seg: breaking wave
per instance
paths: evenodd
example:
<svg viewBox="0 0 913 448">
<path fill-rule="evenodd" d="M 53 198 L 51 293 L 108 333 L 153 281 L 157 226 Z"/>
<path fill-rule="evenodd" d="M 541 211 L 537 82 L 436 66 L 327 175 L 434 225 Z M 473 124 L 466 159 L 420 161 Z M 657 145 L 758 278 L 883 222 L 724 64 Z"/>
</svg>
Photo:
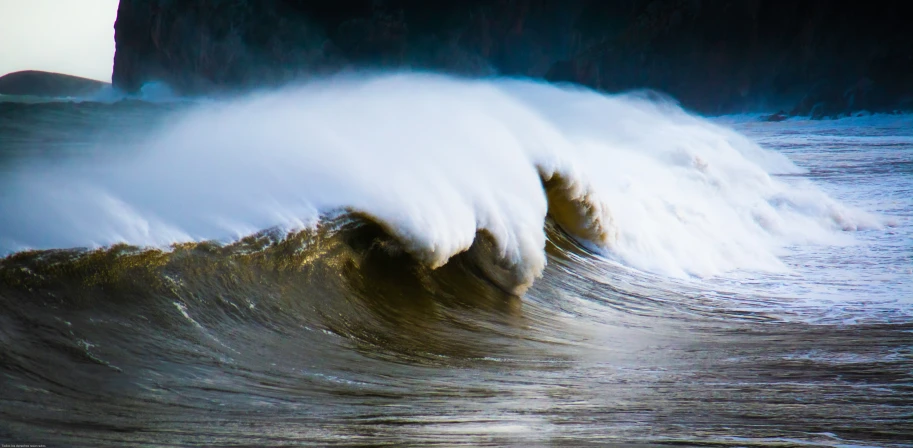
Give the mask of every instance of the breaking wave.
<svg viewBox="0 0 913 448">
<path fill-rule="evenodd" d="M 902 446 L 909 438 L 910 333 L 913 329 L 910 252 L 913 143 L 907 116 L 806 123 L 741 122 L 740 133 L 695 116 L 648 92 L 614 96 L 517 80 L 460 80 L 438 76 L 409 74 L 340 78 L 232 99 L 164 101 L 0 103 L 0 440 L 65 446 L 216 445 L 266 446 L 374 444 L 504 446 L 598 444 Z M 892 221 L 837 203 L 830 197 L 890 216 Z"/>
<path fill-rule="evenodd" d="M 808 182 L 785 182 L 780 176 L 803 172 L 784 156 L 765 150 L 734 131 L 689 114 L 673 104 L 639 94 L 608 96 L 591 91 L 516 80 L 469 81 L 430 75 L 409 74 L 334 79 L 228 101 L 199 104 L 182 111 L 151 138 L 106 152 L 103 159 L 89 156 L 52 162 L 26 162 L 1 182 L 0 248 L 8 253 L 30 249 L 110 246 L 114 244 L 161 247 L 188 242 L 215 241 L 229 243 L 271 228 L 294 233 L 339 216 L 360 216 L 377 224 L 420 264 L 435 270 L 465 251 L 487 268 L 490 279 L 509 292 L 521 294 L 542 272 L 546 262 L 546 216 L 590 251 L 641 270 L 678 277 L 718 275 L 733 270 L 783 271 L 780 252 L 791 244 L 846 242 L 845 230 L 882 226 L 880 218 L 839 204 Z"/>
</svg>

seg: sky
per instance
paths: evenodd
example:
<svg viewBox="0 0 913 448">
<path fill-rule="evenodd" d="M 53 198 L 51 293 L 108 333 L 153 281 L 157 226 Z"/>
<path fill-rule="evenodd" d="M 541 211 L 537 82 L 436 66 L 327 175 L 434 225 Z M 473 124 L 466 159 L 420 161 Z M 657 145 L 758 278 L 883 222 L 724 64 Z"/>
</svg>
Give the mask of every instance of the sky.
<svg viewBox="0 0 913 448">
<path fill-rule="evenodd" d="M 40 70 L 70 74 L 110 82 L 115 48 L 113 27 L 116 17 L 118 0 L 0 0 L 0 75 L 22 70 Z"/>
</svg>

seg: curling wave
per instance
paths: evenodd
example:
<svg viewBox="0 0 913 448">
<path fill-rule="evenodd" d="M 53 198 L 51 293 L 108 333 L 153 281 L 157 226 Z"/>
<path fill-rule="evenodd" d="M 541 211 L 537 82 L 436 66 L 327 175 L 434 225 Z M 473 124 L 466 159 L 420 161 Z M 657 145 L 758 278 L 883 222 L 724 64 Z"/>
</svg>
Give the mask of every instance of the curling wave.
<svg viewBox="0 0 913 448">
<path fill-rule="evenodd" d="M 710 276 L 737 269 L 782 270 L 778 254 L 787 244 L 843 242 L 842 230 L 882 226 L 879 218 L 841 205 L 809 183 L 785 183 L 777 175 L 803 172 L 780 154 L 767 151 L 735 132 L 684 112 L 676 105 L 635 94 L 615 96 L 518 80 L 469 81 L 429 75 L 410 74 L 334 79 L 228 101 L 197 105 L 181 113 L 152 138 L 135 144 L 140 148 L 103 162 L 89 158 L 23 166 L 2 182 L 6 195 L 0 196 L 0 248 L 5 251 L 124 244 L 161 247 L 190 241 L 236 240 L 276 226 L 288 233 L 315 227 L 322 219 L 349 211 L 378 223 L 418 262 L 434 270 L 464 251 L 484 265 L 492 280 L 511 293 L 521 294 L 545 268 L 546 216 L 589 249 L 642 270 L 674 276 Z"/>
</svg>

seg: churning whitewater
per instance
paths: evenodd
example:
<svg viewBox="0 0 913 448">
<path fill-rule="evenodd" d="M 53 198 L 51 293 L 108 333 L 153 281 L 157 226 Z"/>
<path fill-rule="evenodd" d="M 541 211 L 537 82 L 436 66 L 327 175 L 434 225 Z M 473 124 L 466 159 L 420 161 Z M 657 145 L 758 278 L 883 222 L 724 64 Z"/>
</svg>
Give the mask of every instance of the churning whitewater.
<svg viewBox="0 0 913 448">
<path fill-rule="evenodd" d="M 840 205 L 809 183 L 789 186 L 771 175 L 803 172 L 784 156 L 765 150 L 735 132 L 690 115 L 673 104 L 638 95 L 605 96 L 591 91 L 513 80 L 471 81 L 415 74 L 325 81 L 213 104 L 200 103 L 129 154 L 95 150 L 110 160 L 87 159 L 30 164 L 3 181 L 1 246 L 6 253 L 30 249 L 107 246 L 118 243 L 160 247 L 190 241 L 235 239 L 274 227 L 291 230 L 313 227 L 323 217 L 345 211 L 361 213 L 381 223 L 416 258 L 433 269 L 470 248 L 481 233 L 493 241 L 495 262 L 511 271 L 504 287 L 521 292 L 543 271 L 546 214 L 586 247 L 639 269 L 674 276 L 709 276 L 737 269 L 774 271 L 784 269 L 777 256 L 785 245 L 801 243 L 846 243 L 845 230 L 881 227 L 880 218 Z"/>
</svg>

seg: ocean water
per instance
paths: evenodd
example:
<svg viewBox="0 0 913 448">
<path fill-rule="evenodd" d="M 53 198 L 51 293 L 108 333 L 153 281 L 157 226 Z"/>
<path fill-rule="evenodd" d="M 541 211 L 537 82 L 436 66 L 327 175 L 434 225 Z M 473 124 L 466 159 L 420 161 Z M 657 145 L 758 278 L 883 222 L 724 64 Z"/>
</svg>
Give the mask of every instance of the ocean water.
<svg viewBox="0 0 913 448">
<path fill-rule="evenodd" d="M 827 121 L 762 122 L 755 116 L 701 118 L 649 93 L 614 95 L 511 79 L 467 81 L 432 75 L 404 74 L 336 78 L 228 99 L 34 102 L 17 98 L 0 100 L 0 286 L 0 440 L 53 446 L 166 445 L 586 445 L 725 445 L 908 446 L 913 437 L 913 136 L 913 118 L 907 115 L 863 116 Z"/>
</svg>

